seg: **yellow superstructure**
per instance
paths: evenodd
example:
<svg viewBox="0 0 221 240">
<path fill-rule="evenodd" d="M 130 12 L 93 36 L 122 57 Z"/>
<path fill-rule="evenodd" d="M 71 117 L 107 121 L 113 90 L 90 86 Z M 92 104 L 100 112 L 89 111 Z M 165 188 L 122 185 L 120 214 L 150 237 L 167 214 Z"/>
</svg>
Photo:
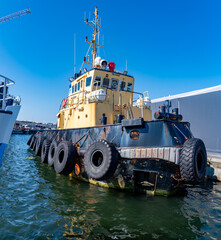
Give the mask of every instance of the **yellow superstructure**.
<svg viewBox="0 0 221 240">
<path fill-rule="evenodd" d="M 116 71 L 110 67 L 108 71 L 106 68 L 107 63 L 105 60 L 101 61 L 96 61 L 96 49 L 100 46 L 96 44 L 96 36 L 98 31 L 97 26 L 99 26 L 97 17 L 98 15 L 97 9 L 95 9 L 95 21 L 90 21 L 86 20 L 86 23 L 92 26 L 94 30 L 93 39 L 89 43 L 86 37 L 86 41 L 93 47 L 92 56 L 92 63 L 86 62 L 86 58 L 84 58 L 84 62 L 90 65 L 92 69 L 82 74 L 78 74 L 76 78 L 71 78 L 71 85 L 69 95 L 67 98 L 62 101 L 60 110 L 57 116 L 57 127 L 60 129 L 76 128 L 91 127 L 97 126 L 103 124 L 114 124 L 119 123 L 122 118 L 126 119 L 131 118 L 144 118 L 144 120 L 152 120 L 152 113 L 146 97 L 142 94 L 137 94 L 138 98 L 136 102 L 133 102 L 134 88 L 134 78 L 128 75 L 127 72 L 121 73 Z"/>
</svg>

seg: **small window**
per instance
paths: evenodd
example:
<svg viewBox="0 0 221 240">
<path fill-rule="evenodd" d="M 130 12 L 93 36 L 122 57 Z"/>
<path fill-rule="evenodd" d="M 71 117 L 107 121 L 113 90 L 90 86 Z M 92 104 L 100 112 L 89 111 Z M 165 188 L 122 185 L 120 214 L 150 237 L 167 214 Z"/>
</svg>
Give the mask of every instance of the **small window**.
<svg viewBox="0 0 221 240">
<path fill-rule="evenodd" d="M 95 88 L 96 87 L 100 87 L 101 83 L 101 77 L 99 76 L 95 76 L 94 83 Z"/>
<path fill-rule="evenodd" d="M 132 83 L 128 83 L 127 86 L 127 90 L 128 92 L 132 92 L 132 88 L 133 84 Z"/>
<path fill-rule="evenodd" d="M 103 78 L 103 87 L 108 88 L 109 88 L 109 78 Z"/>
<path fill-rule="evenodd" d="M 72 93 L 76 92 L 74 90 L 74 84 L 72 87 Z"/>
<path fill-rule="evenodd" d="M 93 77 L 87 77 L 86 80 L 86 87 L 89 87 L 91 83 L 91 78 Z"/>
<path fill-rule="evenodd" d="M 80 80 L 78 83 L 78 91 L 80 91 Z"/>
<path fill-rule="evenodd" d="M 75 92 L 77 92 L 77 82 L 75 85 Z"/>
<path fill-rule="evenodd" d="M 119 80 L 117 79 L 112 79 L 111 82 L 111 89 L 114 90 L 118 90 L 118 86 Z"/>
<path fill-rule="evenodd" d="M 120 84 L 119 90 L 121 91 L 125 91 L 126 83 L 125 81 L 121 81 Z"/>
</svg>

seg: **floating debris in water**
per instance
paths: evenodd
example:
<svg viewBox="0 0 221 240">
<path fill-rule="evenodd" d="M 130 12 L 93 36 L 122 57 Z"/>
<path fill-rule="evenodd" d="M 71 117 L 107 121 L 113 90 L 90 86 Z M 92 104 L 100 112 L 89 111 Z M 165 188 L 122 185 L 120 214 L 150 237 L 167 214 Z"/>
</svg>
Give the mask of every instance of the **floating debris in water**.
<svg viewBox="0 0 221 240">
<path fill-rule="evenodd" d="M 37 158 L 35 157 L 30 156 L 29 158 L 29 156 L 25 158 L 32 160 Z"/>
</svg>

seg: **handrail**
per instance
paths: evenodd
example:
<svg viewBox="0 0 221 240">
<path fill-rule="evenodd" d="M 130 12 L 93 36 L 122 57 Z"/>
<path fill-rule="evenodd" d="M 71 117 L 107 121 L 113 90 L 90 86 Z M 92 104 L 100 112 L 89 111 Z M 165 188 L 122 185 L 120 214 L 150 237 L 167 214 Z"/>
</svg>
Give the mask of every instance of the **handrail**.
<svg viewBox="0 0 221 240">
<path fill-rule="evenodd" d="M 0 104 L 2 102 L 2 106 L 0 105 L 0 109 L 1 109 L 5 110 L 6 106 L 6 100 L 13 99 L 13 97 L 9 95 L 7 95 L 7 87 L 16 83 L 12 80 L 2 75 L 0 75 L 0 78 L 3 78 L 3 80 L 0 80 L 1 86 L 0 84 L 0 89 L 3 88 L 3 92 L 1 93 L 2 97 L 0 100 Z"/>
<path fill-rule="evenodd" d="M 60 110 L 66 107 L 67 105 L 72 105 L 73 108 L 77 108 L 80 104 L 79 102 L 80 100 L 78 99 L 82 98 L 82 103 L 84 103 L 88 101 L 90 101 L 90 95 L 91 91 L 86 91 L 86 90 L 84 91 L 79 91 L 75 93 L 70 95 L 62 100 L 61 103 L 59 110 Z M 132 93 L 133 94 L 137 94 L 139 95 L 139 99 L 141 99 L 139 108 L 141 109 L 141 115 L 143 119 L 144 113 L 144 93 L 137 92 L 133 91 L 119 91 L 120 103 L 120 111 L 122 115 L 122 92 Z M 62 106 L 64 99 L 67 99 L 65 107 Z M 104 89 L 110 90 L 114 93 L 115 91 L 112 89 L 108 87 Z M 114 104 L 114 94 L 113 96 L 113 106 Z M 137 100 L 133 100 L 132 98 L 132 103 Z M 114 106 L 113 108 L 113 115 L 114 113 Z M 70 100 L 73 103 L 71 104 L 70 104 Z M 83 96 L 80 96 L 80 94 L 83 94 Z M 74 103 L 74 100 L 76 100 L 76 103 Z M 89 97 L 88 95 L 89 93 Z"/>
<path fill-rule="evenodd" d="M 0 75 L 0 77 L 8 81 L 8 82 L 7 86 L 15 84 L 16 83 L 12 80 L 2 75 Z M 0 87 L 2 87 L 1 85 Z"/>
</svg>

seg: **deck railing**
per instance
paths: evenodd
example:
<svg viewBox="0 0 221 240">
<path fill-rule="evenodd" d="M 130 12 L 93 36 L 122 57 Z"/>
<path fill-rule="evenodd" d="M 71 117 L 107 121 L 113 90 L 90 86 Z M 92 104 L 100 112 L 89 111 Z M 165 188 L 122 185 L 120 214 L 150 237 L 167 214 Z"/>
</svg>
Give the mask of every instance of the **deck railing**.
<svg viewBox="0 0 221 240">
<path fill-rule="evenodd" d="M 0 108 L 1 110 L 5 110 L 7 103 L 10 99 L 13 100 L 12 102 L 15 100 L 14 97 L 8 94 L 8 86 L 15 84 L 16 83 L 12 80 L 2 75 L 0 75 Z"/>
<path fill-rule="evenodd" d="M 89 91 L 79 91 L 65 98 L 61 101 L 61 104 L 59 110 L 69 107 L 76 109 L 80 104 L 90 103 L 91 101 L 91 92 Z M 148 92 L 143 93 L 137 92 L 131 92 L 133 95 L 133 99 L 131 103 L 129 101 L 127 104 L 128 112 L 130 109 L 131 113 L 131 116 L 133 116 L 133 113 L 131 108 L 137 101 L 139 98 L 139 104 L 136 104 L 136 107 L 139 107 L 141 111 L 141 115 L 143 118 L 143 109 L 145 108 L 144 103 L 144 99 L 146 96 L 146 94 L 149 98 L 149 96 Z M 122 93 L 125 91 L 120 91 L 119 94 L 119 100 L 120 110 L 120 114 L 122 114 Z M 113 93 L 113 116 L 115 111 L 114 95 L 114 91 L 112 91 Z M 111 96 L 107 95 L 105 95 L 109 98 Z M 134 117 L 130 117 L 128 118 L 132 118 Z"/>
</svg>

